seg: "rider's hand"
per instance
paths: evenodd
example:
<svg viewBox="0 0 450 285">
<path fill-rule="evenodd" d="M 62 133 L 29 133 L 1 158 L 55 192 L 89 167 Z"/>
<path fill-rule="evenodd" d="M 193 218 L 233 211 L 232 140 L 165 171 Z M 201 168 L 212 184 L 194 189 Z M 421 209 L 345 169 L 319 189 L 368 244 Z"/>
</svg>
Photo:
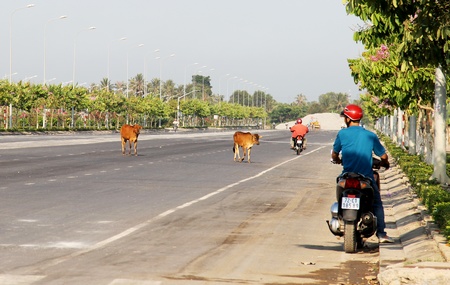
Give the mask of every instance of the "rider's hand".
<svg viewBox="0 0 450 285">
<path fill-rule="evenodd" d="M 338 159 L 333 160 L 335 159 L 331 159 L 331 162 L 334 164 L 341 164 L 342 162 L 340 158 L 336 158 Z"/>
<path fill-rule="evenodd" d="M 387 171 L 390 167 L 390 164 L 388 160 L 387 159 L 383 159 L 385 160 L 382 160 L 380 166 L 384 167 Z"/>
</svg>

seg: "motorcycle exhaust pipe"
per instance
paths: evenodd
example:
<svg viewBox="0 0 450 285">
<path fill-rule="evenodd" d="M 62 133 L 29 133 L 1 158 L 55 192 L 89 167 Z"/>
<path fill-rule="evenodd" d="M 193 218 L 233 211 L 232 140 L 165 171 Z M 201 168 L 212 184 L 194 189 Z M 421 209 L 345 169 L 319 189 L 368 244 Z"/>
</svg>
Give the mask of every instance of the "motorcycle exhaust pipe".
<svg viewBox="0 0 450 285">
<path fill-rule="evenodd" d="M 331 207 L 330 210 L 332 218 L 336 218 L 337 220 L 338 216 L 338 203 L 336 202 L 334 202 Z"/>
<path fill-rule="evenodd" d="M 340 231 L 340 224 L 338 220 L 334 218 L 332 218 L 331 221 L 329 221 L 327 220 L 326 222 L 331 233 L 334 235 L 342 237 L 344 234 L 344 233 Z"/>
</svg>

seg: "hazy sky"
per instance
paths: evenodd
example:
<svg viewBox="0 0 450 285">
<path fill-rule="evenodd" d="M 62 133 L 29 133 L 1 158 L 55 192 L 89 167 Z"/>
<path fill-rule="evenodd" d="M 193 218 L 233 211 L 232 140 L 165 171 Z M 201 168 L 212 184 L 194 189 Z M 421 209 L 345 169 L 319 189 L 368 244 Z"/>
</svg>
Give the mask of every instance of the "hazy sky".
<svg viewBox="0 0 450 285">
<path fill-rule="evenodd" d="M 13 82 L 32 77 L 31 82 L 42 83 L 45 77 L 51 84 L 66 83 L 70 84 L 73 77 L 78 84 L 98 83 L 109 75 L 111 82 L 126 81 L 128 64 L 128 79 L 139 73 L 145 74 L 146 80 L 161 77 L 163 81 L 171 79 L 178 85 L 182 85 L 195 73 L 211 77 L 213 92 L 229 96 L 234 89 L 246 90 L 252 93 L 262 85 L 278 102 L 291 103 L 299 93 L 305 95 L 309 101 L 316 101 L 320 95 L 329 92 L 340 92 L 349 94 L 355 100 L 359 92 L 350 75 L 347 59 L 359 57 L 363 50 L 361 45 L 353 42 L 353 32 L 359 22 L 357 18 L 347 15 L 341 0 L 150 0 L 1 0 L 0 19 L 0 76 L 9 78 L 11 68 Z M 34 4 L 33 8 L 23 8 L 29 4 Z M 67 18 L 59 19 L 64 14 Z"/>
</svg>

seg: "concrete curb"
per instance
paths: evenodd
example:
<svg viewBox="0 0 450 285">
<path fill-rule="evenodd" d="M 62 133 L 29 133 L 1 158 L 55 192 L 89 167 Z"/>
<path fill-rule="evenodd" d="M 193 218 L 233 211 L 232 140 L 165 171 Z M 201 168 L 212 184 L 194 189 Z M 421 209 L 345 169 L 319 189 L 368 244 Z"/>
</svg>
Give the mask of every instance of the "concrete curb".
<svg viewBox="0 0 450 285">
<path fill-rule="evenodd" d="M 431 218 L 412 190 L 407 178 L 398 167 L 395 166 L 381 173 L 381 193 L 385 210 L 386 232 L 397 241 L 393 244 L 380 244 L 379 252 L 380 258 L 380 271 L 378 275 L 378 279 L 381 285 L 418 284 L 448 284 L 450 277 L 450 248 L 447 244 L 445 237 L 440 234 L 437 226 L 433 223 Z"/>
</svg>

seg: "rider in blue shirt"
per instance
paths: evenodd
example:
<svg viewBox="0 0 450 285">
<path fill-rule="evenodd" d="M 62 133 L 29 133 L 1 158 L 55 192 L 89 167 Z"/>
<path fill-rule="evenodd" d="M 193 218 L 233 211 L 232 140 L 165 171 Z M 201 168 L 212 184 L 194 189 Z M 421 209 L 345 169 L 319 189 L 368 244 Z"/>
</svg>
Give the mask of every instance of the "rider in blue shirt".
<svg viewBox="0 0 450 285">
<path fill-rule="evenodd" d="M 332 160 L 337 163 L 342 163 L 343 167 L 343 173 L 348 172 L 354 172 L 359 173 L 371 179 L 374 190 L 374 201 L 373 203 L 374 213 L 377 218 L 377 235 L 380 243 L 390 243 L 394 242 L 392 238 L 388 237 L 385 231 L 384 209 L 381 199 L 380 191 L 374 178 L 372 166 L 373 160 L 372 155 L 375 154 L 381 158 L 381 165 L 389 168 L 388 156 L 375 133 L 367 130 L 360 126 L 360 121 L 363 116 L 363 111 L 358 105 L 350 104 L 340 113 L 343 117 L 347 128 L 341 129 L 338 133 L 333 145 Z M 342 161 L 339 155 L 340 152 L 342 156 Z"/>
</svg>

